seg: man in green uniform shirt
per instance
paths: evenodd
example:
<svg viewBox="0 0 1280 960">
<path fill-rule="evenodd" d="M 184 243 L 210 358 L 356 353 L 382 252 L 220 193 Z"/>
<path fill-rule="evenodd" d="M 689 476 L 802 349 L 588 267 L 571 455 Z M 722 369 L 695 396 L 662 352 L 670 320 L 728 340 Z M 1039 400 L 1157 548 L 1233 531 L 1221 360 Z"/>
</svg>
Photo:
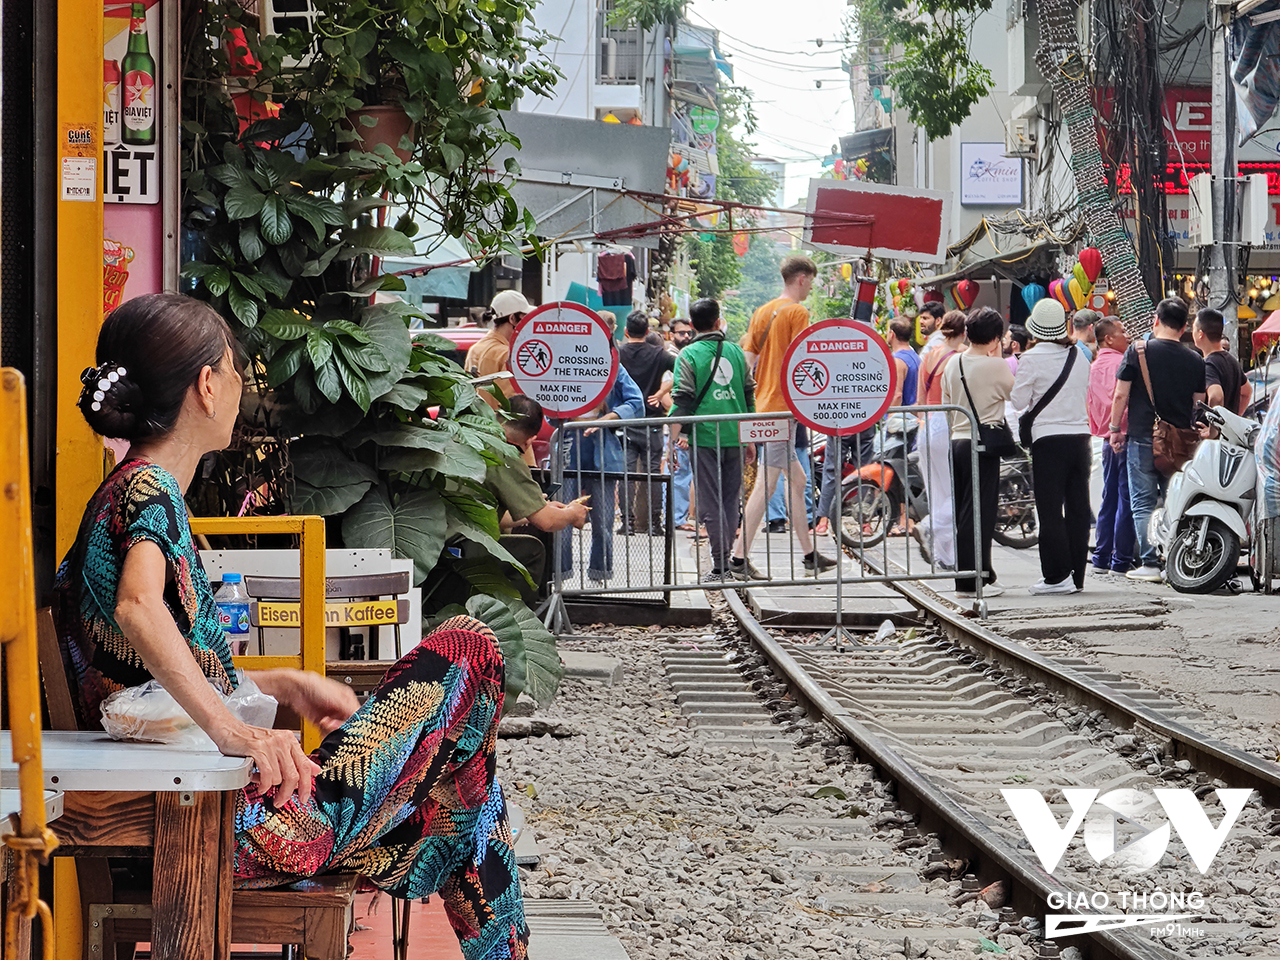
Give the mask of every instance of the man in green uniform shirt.
<svg viewBox="0 0 1280 960">
<path fill-rule="evenodd" d="M 500 525 L 505 532 L 499 541 L 528 571 L 540 588 L 546 577 L 546 545 L 538 535 L 517 532 L 526 524 L 543 533 L 555 533 L 571 526 L 581 529 L 586 523 L 589 508 L 583 503 L 576 502 L 568 504 L 548 500 L 520 455 L 538 434 L 543 424 L 543 412 L 540 404 L 526 396 L 517 395 L 510 398 L 503 425 L 508 443 L 515 449 L 502 462 L 488 466 L 484 485 L 497 498 Z M 528 586 L 521 577 L 522 592 L 527 592 Z"/>
</svg>

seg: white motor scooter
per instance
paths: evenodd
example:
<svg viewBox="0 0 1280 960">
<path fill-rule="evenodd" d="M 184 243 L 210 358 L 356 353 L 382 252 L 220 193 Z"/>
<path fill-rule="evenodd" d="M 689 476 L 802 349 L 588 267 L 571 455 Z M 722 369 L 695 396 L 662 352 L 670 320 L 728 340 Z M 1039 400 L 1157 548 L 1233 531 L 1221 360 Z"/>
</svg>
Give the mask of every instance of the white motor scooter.
<svg viewBox="0 0 1280 960">
<path fill-rule="evenodd" d="M 1165 557 L 1165 571 L 1168 582 L 1179 592 L 1201 594 L 1238 582 L 1234 580 L 1243 546 L 1248 546 L 1252 514 L 1256 500 L 1257 469 L 1253 446 L 1261 424 L 1237 415 L 1222 406 L 1210 408 L 1200 404 L 1200 416 L 1220 433 L 1218 438 L 1201 441 L 1193 457 L 1169 482 L 1163 509 L 1152 514 L 1150 529 L 1153 541 L 1160 545 Z"/>
</svg>

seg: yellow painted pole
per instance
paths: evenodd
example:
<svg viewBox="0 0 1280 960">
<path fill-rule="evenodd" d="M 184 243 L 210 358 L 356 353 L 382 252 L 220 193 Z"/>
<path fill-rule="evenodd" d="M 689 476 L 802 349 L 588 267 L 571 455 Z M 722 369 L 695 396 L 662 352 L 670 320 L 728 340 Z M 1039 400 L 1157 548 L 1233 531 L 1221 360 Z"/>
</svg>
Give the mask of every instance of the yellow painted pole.
<svg viewBox="0 0 1280 960">
<path fill-rule="evenodd" d="M 32 539 L 25 384 L 17 369 L 0 368 L 0 448 L 9 453 L 0 459 L 0 542 L 7 546 L 0 554 L 0 581 L 10 585 L 11 591 L 0 607 L 0 642 L 4 647 L 4 664 L 13 761 L 17 764 L 20 795 L 20 824 L 17 834 L 5 837 L 5 844 L 12 851 L 15 871 L 10 883 L 5 930 L 5 957 L 15 960 L 23 924 L 39 915 L 44 926 L 47 956 L 52 957 L 52 929 L 48 908 L 39 898 L 36 860 L 45 861 L 58 842 L 46 825 L 41 754 L 41 726 L 34 584 L 34 555 Z"/>
<path fill-rule="evenodd" d="M 299 536 L 300 564 L 300 653 L 298 657 L 267 657 L 247 656 L 235 658 L 236 664 L 246 669 L 268 669 L 283 666 L 295 667 L 325 675 L 325 613 L 326 591 L 325 554 L 325 526 L 323 518 L 316 516 L 288 516 L 266 517 L 236 517 L 190 518 L 193 535 L 295 534 Z M 321 738 L 318 728 L 308 721 L 304 721 L 302 731 L 303 747 L 308 753 L 320 745 Z"/>
<path fill-rule="evenodd" d="M 56 526 L 57 556 L 62 556 L 74 541 L 85 505 L 103 476 L 103 445 L 74 406 L 81 390 L 80 372 L 94 363 L 95 346 L 102 319 L 103 211 L 101 191 L 103 82 L 100 51 L 103 45 L 103 8 L 101 0 L 57 0 L 57 157 L 57 293 Z"/>
</svg>

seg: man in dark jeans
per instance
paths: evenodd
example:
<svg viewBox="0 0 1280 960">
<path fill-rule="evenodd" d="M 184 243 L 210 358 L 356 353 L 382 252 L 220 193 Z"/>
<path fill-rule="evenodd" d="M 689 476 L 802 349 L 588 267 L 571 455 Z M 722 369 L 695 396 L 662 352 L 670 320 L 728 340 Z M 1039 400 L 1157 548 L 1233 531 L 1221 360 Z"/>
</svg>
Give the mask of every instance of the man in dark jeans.
<svg viewBox="0 0 1280 960">
<path fill-rule="evenodd" d="M 1206 389 L 1205 361 L 1180 341 L 1189 316 L 1185 303 L 1172 298 L 1161 301 L 1156 308 L 1156 321 L 1150 338 L 1145 344 L 1145 353 L 1155 399 L 1154 404 L 1146 389 L 1135 343 L 1129 347 L 1119 368 L 1109 424 L 1109 444 L 1115 452 L 1126 450 L 1130 503 L 1135 529 L 1139 566 L 1125 573 L 1128 579 L 1158 583 L 1162 579 L 1157 548 L 1148 535 L 1149 520 L 1167 485 L 1167 478 L 1155 468 L 1152 447 L 1155 414 L 1175 428 L 1191 429 L 1196 401 L 1204 400 Z M 1119 431 L 1125 409 L 1129 410 L 1127 437 Z"/>
<path fill-rule="evenodd" d="M 624 448 L 626 456 L 626 472 L 638 479 L 624 483 L 620 534 L 662 534 L 663 486 L 651 478 L 660 475 L 664 446 L 664 428 L 659 426 L 630 426 L 624 428 Z M 645 399 L 645 418 L 662 417 L 665 412 L 649 400 L 659 392 L 665 376 L 673 372 L 676 358 L 661 345 L 648 342 L 649 320 L 644 311 L 635 311 L 626 318 L 625 341 L 619 348 L 619 361 L 639 387 Z"/>
<path fill-rule="evenodd" d="M 730 564 L 732 546 L 738 525 L 744 451 L 747 462 L 754 460 L 754 446 L 741 446 L 737 421 L 695 423 L 686 433 L 678 422 L 671 425 L 672 446 L 692 453 L 697 485 L 697 515 L 706 528 L 712 568 L 704 582 L 724 582 L 733 579 Z M 682 351 L 672 395 L 672 416 L 729 416 L 753 411 L 755 385 L 742 348 L 726 339 L 720 327 L 720 305 L 713 299 L 700 299 L 690 306 L 690 315 L 698 337 Z"/>
</svg>

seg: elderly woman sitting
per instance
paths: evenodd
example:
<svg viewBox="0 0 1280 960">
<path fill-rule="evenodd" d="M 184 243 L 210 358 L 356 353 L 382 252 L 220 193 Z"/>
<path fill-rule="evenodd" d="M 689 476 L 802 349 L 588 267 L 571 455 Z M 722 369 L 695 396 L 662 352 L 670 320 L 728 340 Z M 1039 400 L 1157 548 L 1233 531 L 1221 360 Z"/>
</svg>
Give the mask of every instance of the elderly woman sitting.
<svg viewBox="0 0 1280 960">
<path fill-rule="evenodd" d="M 526 956 L 527 932 L 503 794 L 495 778 L 496 727 L 503 702 L 503 661 L 493 634 L 482 623 L 462 616 L 446 622 L 398 662 L 361 708 L 348 687 L 312 673 L 277 669 L 253 674 L 257 684 L 327 735 L 315 755 L 306 756 L 293 732 L 252 727 L 233 716 L 213 688 L 229 694 L 238 682 L 208 581 L 194 547 L 182 498 L 203 455 L 229 445 L 243 388 L 230 329 L 209 305 L 177 294 L 157 294 L 128 301 L 106 318 L 97 346 L 98 367 L 86 371 L 80 409 L 95 432 L 131 442 L 128 454 L 98 489 L 87 507 L 76 541 L 58 571 L 55 610 L 64 662 L 84 727 L 100 726 L 100 704 L 112 692 L 156 678 L 226 755 L 253 758 L 257 773 L 237 801 L 234 871 L 238 887 L 274 886 L 329 871 L 359 872 L 396 897 L 419 898 L 439 890 L 467 960 Z"/>
</svg>

